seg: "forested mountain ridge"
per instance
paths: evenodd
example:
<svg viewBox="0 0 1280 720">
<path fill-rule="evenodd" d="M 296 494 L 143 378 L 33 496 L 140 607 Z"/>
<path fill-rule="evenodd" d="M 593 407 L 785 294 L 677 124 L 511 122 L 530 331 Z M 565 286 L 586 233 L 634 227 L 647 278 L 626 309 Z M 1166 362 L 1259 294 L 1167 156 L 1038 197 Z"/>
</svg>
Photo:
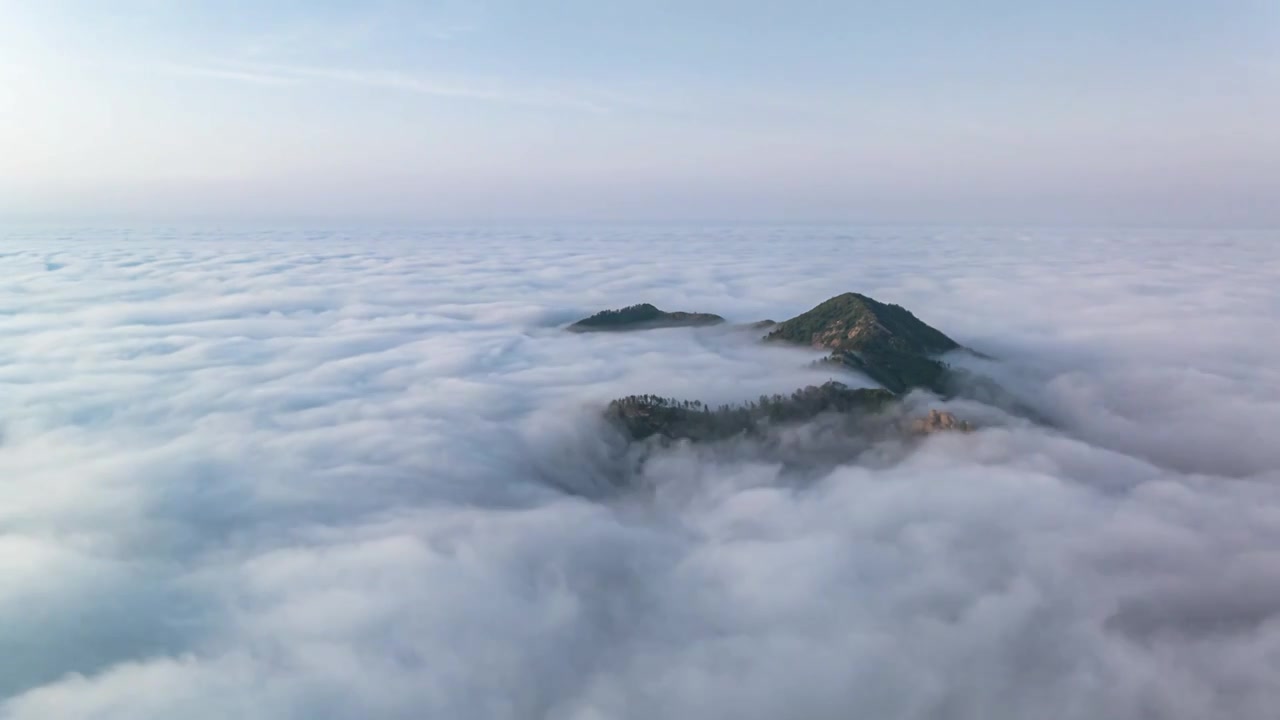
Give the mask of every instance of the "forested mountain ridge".
<svg viewBox="0 0 1280 720">
<path fill-rule="evenodd" d="M 724 318 L 714 314 L 677 311 L 673 312 L 666 312 L 649 303 L 643 303 L 621 308 L 602 311 L 569 325 L 566 329 L 572 332 L 626 331 L 670 327 L 702 326 L 719 324 L 725 322 Z"/>
</svg>

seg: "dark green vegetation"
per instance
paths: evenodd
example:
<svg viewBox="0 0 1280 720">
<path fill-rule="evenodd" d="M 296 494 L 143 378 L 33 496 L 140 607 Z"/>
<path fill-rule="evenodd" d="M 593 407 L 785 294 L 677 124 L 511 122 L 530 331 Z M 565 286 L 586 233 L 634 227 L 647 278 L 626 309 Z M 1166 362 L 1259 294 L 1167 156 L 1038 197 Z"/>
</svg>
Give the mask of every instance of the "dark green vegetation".
<svg viewBox="0 0 1280 720">
<path fill-rule="evenodd" d="M 894 393 L 904 393 L 916 387 L 941 392 L 947 366 L 931 356 L 960 348 L 958 343 L 921 321 L 901 306 L 881 303 L 858 293 L 845 293 L 824 302 L 807 312 L 779 324 L 766 336 L 765 340 L 801 344 L 833 350 L 829 360 L 862 372 Z"/>
<path fill-rule="evenodd" d="M 757 329 L 772 328 L 764 340 L 824 348 L 833 352 L 823 362 L 853 369 L 883 385 L 885 389 L 852 389 L 835 381 L 794 391 L 790 396 L 776 395 L 743 405 L 709 408 L 699 401 L 679 400 L 649 395 L 631 396 L 611 402 L 606 415 L 633 439 L 655 437 L 709 442 L 741 435 L 760 436 L 771 427 L 807 421 L 827 412 L 854 421 L 876 415 L 901 395 L 918 387 L 942 393 L 949 369 L 934 356 L 962 346 L 897 305 L 885 304 L 853 292 L 833 297 L 801 315 L 776 325 L 768 320 L 751 326 Z M 597 314 L 568 328 L 575 331 L 625 329 L 720 322 L 719 316 L 664 312 L 646 304 Z M 969 430 L 971 426 L 948 415 L 931 415 L 932 422 L 911 430 L 917 433 L 954 429 Z M 856 423 L 862 433 L 868 426 Z"/>
<path fill-rule="evenodd" d="M 566 329 L 575 332 L 623 331 L 670 327 L 701 326 L 723 323 L 725 319 L 715 314 L 682 312 L 664 312 L 648 302 L 619 309 L 602 311 L 571 325 Z"/>
<path fill-rule="evenodd" d="M 798 390 L 789 395 L 761 396 L 757 401 L 735 406 L 726 405 L 713 409 L 698 401 L 680 400 L 649 395 L 631 396 L 611 401 L 606 417 L 619 424 L 632 439 L 644 439 L 652 436 L 699 441 L 719 440 L 741 435 L 758 435 L 768 427 L 805 421 L 824 413 L 834 413 L 855 415 L 876 413 L 893 399 L 892 393 L 879 389 L 852 389 L 838 382 L 831 381 L 819 386 L 809 386 Z"/>
</svg>

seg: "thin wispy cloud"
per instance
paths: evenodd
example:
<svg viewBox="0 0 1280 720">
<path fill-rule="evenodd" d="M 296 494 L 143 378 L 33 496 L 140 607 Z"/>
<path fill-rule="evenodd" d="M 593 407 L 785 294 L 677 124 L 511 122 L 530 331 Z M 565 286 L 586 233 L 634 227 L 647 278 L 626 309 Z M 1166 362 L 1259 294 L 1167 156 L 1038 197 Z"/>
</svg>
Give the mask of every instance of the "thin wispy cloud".
<svg viewBox="0 0 1280 720">
<path fill-rule="evenodd" d="M 425 96 L 535 107 L 562 108 L 594 113 L 607 113 L 618 99 L 615 94 L 611 102 L 554 90 L 515 89 L 496 82 L 440 79 L 390 70 L 376 70 L 332 67 L 227 61 L 205 64 L 161 63 L 154 68 L 162 72 L 257 84 L 297 84 L 306 82 L 374 88 Z"/>
<path fill-rule="evenodd" d="M 259 203 L 289 204 L 288 215 L 399 216 L 432 221 L 490 218 L 807 221 L 1263 226 L 1277 223 L 1277 53 L 1275 13 L 1267 3 L 1051 3 L 1036 12 L 1007 13 L 997 22 L 946 3 L 814 3 L 783 13 L 775 3 L 556 3 L 384 0 L 314 3 L 264 1 L 230 9 L 223 2 L 10 2 L 0 25 L 0 101 L 9 109 L 0 142 L 0 212 L 93 215 L 121 212 L 120 188 L 132 188 L 128 213 L 262 214 Z M 474 200 L 425 208 L 404 186 L 406 167 L 422 180 L 423 194 L 486 187 Z M 359 199 L 317 181 L 337 169 L 366 178 Z M 174 183 L 175 178 L 220 178 L 244 196 Z M 269 159 L 258 172 L 231 158 L 236 154 Z M 193 128 L 208 135 L 197 148 L 176 137 Z M 110 124 L 93 125 L 96 109 L 111 106 Z M 279 93 L 265 113 L 263 87 Z M 382 101 L 398 105 L 392 117 L 375 106 Z M 73 189 L 69 176 L 90 178 Z"/>
<path fill-rule="evenodd" d="M 160 63 L 153 66 L 155 70 L 167 74 L 224 80 L 265 85 L 289 85 L 298 83 L 300 79 L 281 74 L 256 71 L 249 69 L 236 69 L 225 67 L 189 65 L 178 63 Z"/>
</svg>

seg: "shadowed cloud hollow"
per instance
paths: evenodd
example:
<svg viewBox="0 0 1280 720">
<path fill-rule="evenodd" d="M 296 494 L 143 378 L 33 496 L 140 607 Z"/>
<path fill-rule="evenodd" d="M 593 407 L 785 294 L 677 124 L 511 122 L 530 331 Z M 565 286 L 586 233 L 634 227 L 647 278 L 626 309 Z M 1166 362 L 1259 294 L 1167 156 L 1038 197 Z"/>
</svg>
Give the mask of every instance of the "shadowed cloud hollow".
<svg viewBox="0 0 1280 720">
<path fill-rule="evenodd" d="M 0 488 L 0 718 L 11 720 L 182 718 L 911 718 L 1272 718 L 1280 698 L 1280 414 L 1276 238 L 1255 233 L 1013 233 L 704 228 L 562 232 L 340 233 L 5 232 L 0 262 Z M 948 353 L 950 365 L 990 378 L 1049 422 L 1034 424 L 975 390 L 947 401 L 918 390 L 904 396 L 913 414 L 933 407 L 973 422 L 977 429 L 842 447 L 824 417 L 785 427 L 768 454 L 747 437 L 710 447 L 678 442 L 649 448 L 643 463 L 600 415 L 612 398 L 651 393 L 721 406 L 837 380 L 855 390 L 875 383 L 846 369 L 815 363 L 828 351 L 768 341 L 745 323 L 796 316 L 849 290 L 904 307 L 976 354 Z M 720 314 L 726 324 L 617 333 L 565 333 L 563 327 L 598 310 L 642 303 Z M 635 491 L 606 493 L 622 476 Z"/>
</svg>

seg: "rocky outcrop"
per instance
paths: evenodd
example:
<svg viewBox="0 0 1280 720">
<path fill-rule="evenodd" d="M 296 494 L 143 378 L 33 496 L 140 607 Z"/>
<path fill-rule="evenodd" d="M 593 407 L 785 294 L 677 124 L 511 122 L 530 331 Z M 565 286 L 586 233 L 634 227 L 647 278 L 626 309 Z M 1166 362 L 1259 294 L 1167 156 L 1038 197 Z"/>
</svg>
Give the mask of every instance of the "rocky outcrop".
<svg viewBox="0 0 1280 720">
<path fill-rule="evenodd" d="M 658 328 L 713 325 L 725 322 L 724 318 L 718 315 L 703 313 L 679 312 L 665 312 L 650 304 L 644 303 L 619 309 L 605 310 L 573 323 L 566 329 L 572 332 L 609 332 L 641 330 Z"/>
<path fill-rule="evenodd" d="M 967 421 L 958 418 L 950 412 L 931 409 L 926 416 L 913 421 L 910 426 L 910 433 L 917 435 L 928 435 L 943 432 L 971 432 L 975 429 L 973 425 Z"/>
</svg>

